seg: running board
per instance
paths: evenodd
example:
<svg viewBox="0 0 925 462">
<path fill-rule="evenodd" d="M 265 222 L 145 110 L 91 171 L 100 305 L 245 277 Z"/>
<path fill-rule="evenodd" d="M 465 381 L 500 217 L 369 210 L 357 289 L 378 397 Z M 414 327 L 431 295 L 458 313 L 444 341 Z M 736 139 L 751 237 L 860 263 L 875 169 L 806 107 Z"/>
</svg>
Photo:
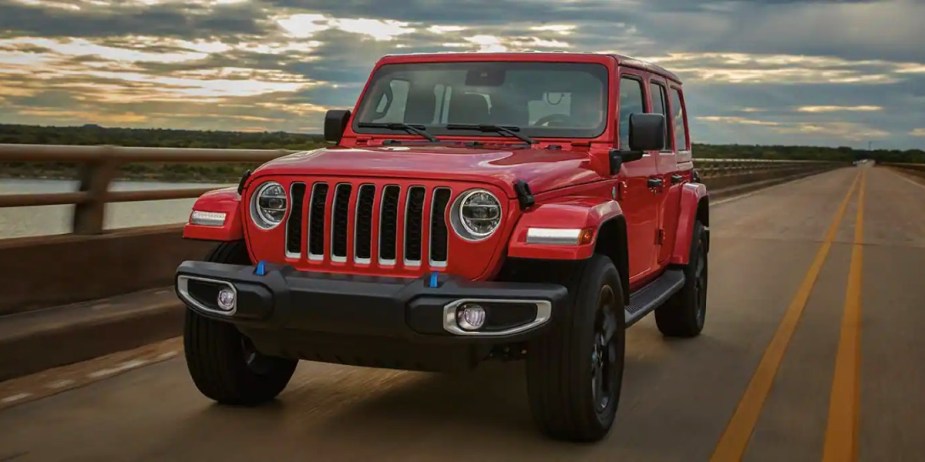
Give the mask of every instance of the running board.
<svg viewBox="0 0 925 462">
<path fill-rule="evenodd" d="M 669 269 L 661 276 L 644 287 L 635 292 L 630 295 L 630 302 L 625 311 L 625 322 L 627 328 L 641 319 L 664 303 L 684 286 L 685 281 L 685 277 L 682 269 Z"/>
</svg>

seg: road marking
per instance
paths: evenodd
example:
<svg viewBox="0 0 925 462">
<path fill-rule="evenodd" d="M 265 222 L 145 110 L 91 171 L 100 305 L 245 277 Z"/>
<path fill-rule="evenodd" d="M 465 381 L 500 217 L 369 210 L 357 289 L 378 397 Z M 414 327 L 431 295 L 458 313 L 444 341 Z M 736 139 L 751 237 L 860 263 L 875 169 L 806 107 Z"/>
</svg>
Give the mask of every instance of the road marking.
<svg viewBox="0 0 925 462">
<path fill-rule="evenodd" d="M 99 370 L 88 374 L 87 377 L 92 379 L 102 377 L 138 367 L 147 363 L 147 360 L 136 359 L 136 360 L 127 361 L 120 364 L 113 368 Z"/>
<path fill-rule="evenodd" d="M 744 454 L 779 367 L 831 247 L 834 241 L 850 200 L 858 184 L 860 176 L 860 171 L 855 177 L 848 192 L 843 199 L 806 275 L 785 313 L 773 337 L 765 351 L 738 405 L 717 445 L 711 458 L 712 462 L 740 461 Z"/>
<path fill-rule="evenodd" d="M 72 379 L 61 379 L 47 384 L 45 388 L 54 389 L 59 389 L 67 387 L 73 385 L 76 381 Z"/>
<path fill-rule="evenodd" d="M 6 404 L 22 400 L 31 396 L 31 393 L 18 393 L 20 394 L 13 395 L 0 399 L 0 403 Z"/>
<path fill-rule="evenodd" d="M 906 182 L 921 188 L 925 188 L 925 184 L 918 182 L 914 180 L 908 176 L 906 174 L 891 170 L 892 172 Z"/>
<path fill-rule="evenodd" d="M 857 450 L 859 395 L 861 308 L 861 297 L 863 258 L 863 222 L 865 191 L 867 176 L 865 172 L 862 176 L 858 199 L 854 238 L 839 341 L 833 377 L 823 455 L 823 462 L 857 461 Z"/>
</svg>

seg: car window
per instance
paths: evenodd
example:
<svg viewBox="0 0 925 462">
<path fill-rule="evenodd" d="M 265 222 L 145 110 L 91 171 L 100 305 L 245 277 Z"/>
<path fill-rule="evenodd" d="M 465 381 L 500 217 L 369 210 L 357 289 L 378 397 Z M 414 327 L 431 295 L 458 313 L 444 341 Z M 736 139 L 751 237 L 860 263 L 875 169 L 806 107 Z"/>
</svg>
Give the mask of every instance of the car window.
<svg viewBox="0 0 925 462">
<path fill-rule="evenodd" d="M 621 149 L 629 149 L 629 120 L 631 115 L 635 113 L 645 113 L 642 81 L 633 78 L 623 77 L 620 84 L 620 143 Z"/>
<path fill-rule="evenodd" d="M 664 115 L 666 119 L 665 132 L 663 135 L 665 149 L 670 150 L 671 148 L 670 142 L 668 136 L 668 128 L 671 119 L 668 112 L 667 101 L 667 91 L 663 85 L 654 82 L 650 84 L 650 91 L 652 102 L 651 112 Z"/>
<path fill-rule="evenodd" d="M 688 149 L 688 135 L 685 129 L 684 118 L 684 111 L 682 103 L 682 97 L 679 90 L 677 88 L 673 88 L 671 94 L 672 117 L 674 129 L 674 135 L 676 150 L 683 151 Z"/>
<path fill-rule="evenodd" d="M 608 89 L 608 72 L 606 66 L 589 63 L 506 62 L 464 62 L 460 63 L 413 63 L 385 65 L 375 73 L 368 92 L 363 96 L 355 120 L 358 124 L 400 122 L 423 125 L 430 134 L 440 135 L 498 136 L 472 129 L 469 133 L 448 125 L 475 125 L 490 124 L 518 127 L 525 135 L 540 137 L 598 137 L 607 127 Z M 360 133 L 393 133 L 386 128 L 356 126 L 355 130 Z"/>
</svg>

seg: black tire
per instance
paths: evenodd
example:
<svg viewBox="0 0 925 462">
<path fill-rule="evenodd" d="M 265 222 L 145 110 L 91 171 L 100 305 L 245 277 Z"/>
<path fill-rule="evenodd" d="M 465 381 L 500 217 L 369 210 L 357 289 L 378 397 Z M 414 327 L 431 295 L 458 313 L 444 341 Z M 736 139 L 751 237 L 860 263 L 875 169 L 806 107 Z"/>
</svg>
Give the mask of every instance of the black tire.
<svg viewBox="0 0 925 462">
<path fill-rule="evenodd" d="M 187 366 L 193 381 L 202 394 L 213 400 L 223 404 L 252 406 L 271 401 L 286 387 L 297 365 L 297 360 L 265 356 L 256 351 L 249 339 L 243 335 L 231 324 L 206 318 L 187 308 L 184 330 L 184 343 Z M 207 261 L 237 264 L 251 264 L 244 243 L 238 241 L 220 244 L 207 256 Z"/>
<path fill-rule="evenodd" d="M 613 423 L 619 402 L 623 374 L 625 343 L 625 325 L 623 295 L 619 274 L 609 258 L 596 254 L 585 263 L 577 279 L 569 284 L 572 303 L 570 309 L 560 311 L 561 319 L 554 319 L 549 331 L 528 346 L 526 370 L 528 395 L 534 419 L 544 433 L 558 439 L 585 442 L 598 441 L 606 435 Z M 604 331 L 609 333 L 610 341 L 601 339 Z"/>
<path fill-rule="evenodd" d="M 704 326 L 706 315 L 706 307 L 708 280 L 708 261 L 706 235 L 703 224 L 698 221 L 694 223 L 689 262 L 684 268 L 685 284 L 681 290 L 675 294 L 662 306 L 656 309 L 655 314 L 656 322 L 659 329 L 665 336 L 676 337 L 693 337 L 700 334 Z"/>
</svg>

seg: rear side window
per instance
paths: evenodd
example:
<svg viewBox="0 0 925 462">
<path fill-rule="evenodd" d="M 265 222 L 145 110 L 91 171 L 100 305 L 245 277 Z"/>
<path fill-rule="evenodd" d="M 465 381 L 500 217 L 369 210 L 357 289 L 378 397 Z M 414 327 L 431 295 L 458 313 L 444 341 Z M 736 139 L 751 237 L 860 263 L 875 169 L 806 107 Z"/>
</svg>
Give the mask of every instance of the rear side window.
<svg viewBox="0 0 925 462">
<path fill-rule="evenodd" d="M 632 113 L 645 113 L 643 90 L 643 85 L 641 81 L 633 78 L 621 77 L 620 90 L 620 141 L 621 149 L 625 150 L 629 149 L 629 120 Z"/>
<path fill-rule="evenodd" d="M 679 90 L 676 88 L 672 88 L 671 95 L 672 117 L 673 121 L 675 145 L 675 149 L 679 151 L 687 150 L 688 146 L 688 135 L 685 129 L 684 118 L 684 110 L 682 104 L 682 97 Z"/>
<path fill-rule="evenodd" d="M 670 142 L 668 136 L 668 124 L 671 123 L 671 118 L 669 117 L 667 103 L 667 91 L 663 85 L 656 83 L 650 83 L 650 92 L 652 100 L 652 105 L 651 112 L 664 115 L 666 119 L 665 132 L 663 135 L 665 149 L 671 149 Z"/>
</svg>

